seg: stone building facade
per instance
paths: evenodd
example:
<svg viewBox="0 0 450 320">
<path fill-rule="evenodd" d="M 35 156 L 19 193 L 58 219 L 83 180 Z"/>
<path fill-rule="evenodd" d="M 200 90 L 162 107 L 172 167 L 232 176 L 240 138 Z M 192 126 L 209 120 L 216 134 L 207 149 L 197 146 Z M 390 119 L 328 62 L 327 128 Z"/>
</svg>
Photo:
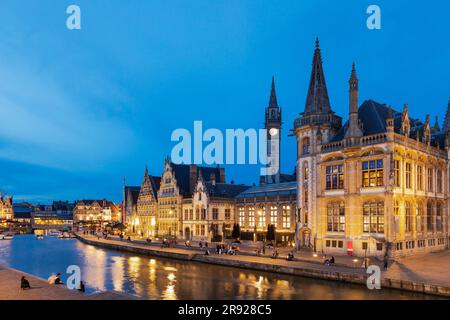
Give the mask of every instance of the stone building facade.
<svg viewBox="0 0 450 320">
<path fill-rule="evenodd" d="M 248 186 L 216 182 L 215 177 L 210 177 L 209 182 L 205 180 L 200 172 L 191 201 L 187 201 L 183 207 L 183 235 L 185 239 L 196 241 L 205 241 L 209 242 L 214 241 L 220 242 L 231 236 L 232 227 L 235 222 L 235 197 L 245 190 L 249 188 Z"/>
<path fill-rule="evenodd" d="M 382 256 L 387 254 L 394 257 L 441 250 L 448 248 L 448 207 L 450 126 L 450 113 L 448 110 L 442 130 L 437 123 L 431 127 L 429 115 L 424 122 L 411 117 L 407 104 L 400 113 L 387 105 L 369 100 L 358 106 L 359 81 L 354 63 L 349 82 L 349 120 L 342 126 L 342 119 L 333 112 L 330 105 L 322 63 L 321 51 L 317 40 L 312 71 L 305 109 L 300 118 L 295 120 L 293 131 L 297 141 L 297 201 L 299 221 L 297 233 L 297 247 L 302 248 L 311 248 L 316 251 L 333 254 L 353 254 L 359 256 Z"/>
<path fill-rule="evenodd" d="M 134 225 L 136 234 L 142 237 L 149 238 L 155 237 L 157 232 L 157 220 L 158 200 L 157 195 L 161 178 L 149 175 L 147 165 L 146 167 L 143 180 L 140 189 L 136 206 L 136 216 L 131 223 Z"/>
</svg>

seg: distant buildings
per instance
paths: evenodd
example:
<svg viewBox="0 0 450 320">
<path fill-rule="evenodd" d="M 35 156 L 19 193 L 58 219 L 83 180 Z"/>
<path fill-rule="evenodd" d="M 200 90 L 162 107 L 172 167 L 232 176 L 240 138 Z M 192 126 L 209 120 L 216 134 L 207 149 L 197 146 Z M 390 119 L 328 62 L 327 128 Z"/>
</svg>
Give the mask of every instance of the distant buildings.
<svg viewBox="0 0 450 320">
<path fill-rule="evenodd" d="M 77 201 L 73 210 L 73 221 L 77 226 L 92 227 L 100 227 L 112 222 L 120 222 L 120 213 L 121 211 L 119 206 L 108 200 L 103 199 L 101 200 L 83 200 Z"/>
<path fill-rule="evenodd" d="M 3 195 L 0 195 L 0 227 L 6 227 L 8 221 L 12 221 L 13 217 L 13 214 L 12 197 L 8 196 L 4 197 Z"/>
</svg>

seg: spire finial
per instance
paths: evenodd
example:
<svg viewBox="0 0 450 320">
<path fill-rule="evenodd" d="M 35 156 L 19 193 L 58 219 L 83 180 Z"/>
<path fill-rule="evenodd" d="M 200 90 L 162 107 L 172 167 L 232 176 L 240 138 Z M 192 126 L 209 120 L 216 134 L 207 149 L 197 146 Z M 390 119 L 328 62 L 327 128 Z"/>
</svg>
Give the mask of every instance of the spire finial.
<svg viewBox="0 0 450 320">
<path fill-rule="evenodd" d="M 316 39 L 315 46 L 318 51 L 320 48 L 319 38 L 317 36 Z"/>
<path fill-rule="evenodd" d="M 145 176 L 148 176 L 148 163 L 146 163 L 145 168 Z"/>
<path fill-rule="evenodd" d="M 354 61 L 352 64 L 352 68 L 350 80 L 352 81 L 353 80 L 358 80 L 356 70 L 356 65 Z"/>
<path fill-rule="evenodd" d="M 272 76 L 271 93 L 270 95 L 269 106 L 267 107 L 272 108 L 278 108 L 277 98 L 276 96 L 275 81 L 274 76 Z"/>
</svg>

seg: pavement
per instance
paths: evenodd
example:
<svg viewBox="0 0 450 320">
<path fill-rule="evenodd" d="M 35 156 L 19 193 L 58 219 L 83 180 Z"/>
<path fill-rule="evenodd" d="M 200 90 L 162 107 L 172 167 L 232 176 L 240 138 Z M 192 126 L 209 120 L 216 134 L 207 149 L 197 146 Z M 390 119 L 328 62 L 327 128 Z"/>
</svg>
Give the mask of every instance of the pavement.
<svg viewBox="0 0 450 320">
<path fill-rule="evenodd" d="M 366 270 L 362 267 L 363 259 L 346 256 L 335 256 L 336 265 L 330 267 L 323 264 L 323 258 L 320 254 L 316 255 L 308 251 L 298 251 L 294 252 L 295 257 L 294 261 L 287 261 L 285 258 L 288 252 L 292 252 L 292 248 L 275 248 L 279 253 L 279 259 L 271 259 L 272 249 L 266 249 L 266 255 L 257 256 L 252 246 L 244 243 L 240 245 L 240 251 L 238 255 L 215 255 L 215 245 L 208 244 L 211 253 L 211 257 L 219 257 L 223 259 L 236 260 L 244 262 L 256 262 L 276 266 L 287 266 L 295 268 L 308 269 L 331 272 L 337 272 L 349 274 L 366 274 Z M 399 280 L 441 286 L 450 287 L 450 273 L 446 271 L 446 266 L 450 264 L 450 250 L 439 252 L 398 259 L 394 261 L 390 261 L 389 267 L 387 271 L 382 270 L 382 278 L 387 279 Z M 170 248 L 161 248 L 161 243 L 153 242 L 148 244 L 146 241 L 135 239 L 130 242 L 126 240 L 122 240 L 117 238 L 107 240 L 101 239 L 99 240 L 111 243 L 125 244 L 142 248 L 152 248 L 150 249 L 183 254 L 203 253 L 199 247 L 194 245 L 188 248 L 182 243 Z M 373 265 L 377 265 L 382 267 L 383 262 L 373 257 L 368 264 Z M 89 238 L 97 240 L 96 236 L 86 236 Z"/>
<path fill-rule="evenodd" d="M 88 295 L 75 290 L 70 290 L 63 285 L 51 285 L 45 280 L 4 266 L 0 266 L 0 300 L 125 300 L 136 299 L 134 296 L 112 291 L 105 292 Z M 20 280 L 23 275 L 30 283 L 31 289 L 25 290 L 20 290 Z"/>
</svg>

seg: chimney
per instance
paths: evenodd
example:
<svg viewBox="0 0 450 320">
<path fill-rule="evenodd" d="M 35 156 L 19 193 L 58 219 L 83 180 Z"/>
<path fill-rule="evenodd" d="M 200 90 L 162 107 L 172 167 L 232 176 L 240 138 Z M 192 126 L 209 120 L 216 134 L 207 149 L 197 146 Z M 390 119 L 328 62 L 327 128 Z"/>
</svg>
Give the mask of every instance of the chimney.
<svg viewBox="0 0 450 320">
<path fill-rule="evenodd" d="M 260 176 L 260 185 L 264 185 L 266 182 L 266 177 L 264 176 Z"/>
<path fill-rule="evenodd" d="M 220 167 L 219 170 L 220 178 L 219 182 L 224 183 L 226 183 L 225 170 L 225 168 Z"/>
</svg>

